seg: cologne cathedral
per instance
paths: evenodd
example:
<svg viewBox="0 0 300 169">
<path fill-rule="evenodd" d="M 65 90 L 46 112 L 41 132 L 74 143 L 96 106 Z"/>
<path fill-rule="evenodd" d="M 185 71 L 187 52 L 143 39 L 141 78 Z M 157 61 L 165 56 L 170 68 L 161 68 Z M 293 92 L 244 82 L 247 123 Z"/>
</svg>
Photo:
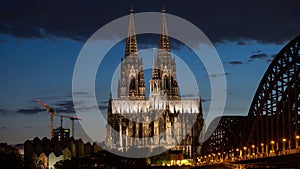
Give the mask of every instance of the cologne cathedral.
<svg viewBox="0 0 300 169">
<path fill-rule="evenodd" d="M 169 149 L 182 151 L 187 157 L 191 158 L 196 154 L 200 152 L 200 147 L 199 140 L 204 134 L 204 123 L 200 96 L 199 98 L 187 99 L 181 98 L 176 76 L 176 66 L 175 57 L 172 57 L 167 29 L 165 10 L 162 10 L 162 19 L 161 32 L 158 46 L 158 50 L 154 51 L 152 67 L 152 77 L 150 81 L 150 87 L 149 98 L 146 97 L 146 87 L 144 78 L 143 61 L 139 58 L 137 38 L 136 38 L 133 14 L 133 10 L 130 8 L 130 16 L 128 34 L 126 41 L 125 54 L 121 62 L 120 71 L 120 75 L 118 83 L 118 98 L 114 99 L 110 96 L 108 107 L 106 137 L 105 143 L 107 148 L 122 151 L 126 151 L 131 147 L 140 148 L 145 147 L 152 148 L 162 147 Z"/>
</svg>

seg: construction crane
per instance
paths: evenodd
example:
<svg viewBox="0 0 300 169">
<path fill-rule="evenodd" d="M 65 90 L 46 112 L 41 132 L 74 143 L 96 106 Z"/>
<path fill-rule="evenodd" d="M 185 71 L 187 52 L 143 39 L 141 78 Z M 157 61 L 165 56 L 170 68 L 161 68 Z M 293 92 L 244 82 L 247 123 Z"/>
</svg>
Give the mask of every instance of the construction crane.
<svg viewBox="0 0 300 169">
<path fill-rule="evenodd" d="M 56 112 L 53 108 L 49 106 L 45 103 L 38 99 L 37 102 L 41 105 L 47 109 L 50 115 L 50 138 L 52 139 L 54 136 L 54 116 L 60 116 L 61 118 L 61 128 L 63 122 L 62 118 L 69 118 L 72 122 L 72 137 L 75 138 L 75 128 L 74 121 L 76 120 L 80 120 L 82 119 L 75 116 L 71 116 L 67 115 L 56 114 Z"/>
<path fill-rule="evenodd" d="M 54 129 L 53 131 L 54 125 L 54 116 L 56 113 L 56 112 L 53 108 L 49 106 L 45 103 L 44 103 L 40 100 L 38 98 L 37 102 L 45 108 L 47 109 L 50 115 L 50 138 L 52 139 L 54 136 Z"/>
<path fill-rule="evenodd" d="M 72 137 L 75 138 L 75 128 L 74 121 L 76 120 L 80 120 L 82 119 L 75 116 L 63 115 L 59 114 L 55 114 L 55 116 L 59 116 L 61 119 L 61 128 L 63 123 L 63 118 L 69 118 L 71 120 L 72 124 Z"/>
</svg>

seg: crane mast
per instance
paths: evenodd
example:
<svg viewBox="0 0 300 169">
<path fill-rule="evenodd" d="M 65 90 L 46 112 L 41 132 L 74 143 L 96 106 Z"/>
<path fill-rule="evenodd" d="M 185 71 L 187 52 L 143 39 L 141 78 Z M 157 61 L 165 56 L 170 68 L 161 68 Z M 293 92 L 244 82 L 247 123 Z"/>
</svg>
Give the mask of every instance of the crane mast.
<svg viewBox="0 0 300 169">
<path fill-rule="evenodd" d="M 75 138 L 75 126 L 74 121 L 76 120 L 80 120 L 82 119 L 75 116 L 63 115 L 59 114 L 55 114 L 55 116 L 59 116 L 61 119 L 61 127 L 62 125 L 62 118 L 67 118 L 71 120 L 72 126 L 72 137 Z"/>
</svg>

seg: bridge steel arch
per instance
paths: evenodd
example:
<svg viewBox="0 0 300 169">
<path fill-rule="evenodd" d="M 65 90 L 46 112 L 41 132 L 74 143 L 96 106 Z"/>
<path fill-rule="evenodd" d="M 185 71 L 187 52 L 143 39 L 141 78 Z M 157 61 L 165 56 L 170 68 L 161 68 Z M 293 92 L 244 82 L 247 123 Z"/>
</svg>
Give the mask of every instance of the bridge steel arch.
<svg viewBox="0 0 300 169">
<path fill-rule="evenodd" d="M 299 148 L 300 134 L 300 120 L 299 116 L 300 112 L 300 35 L 287 44 L 277 55 L 272 61 L 262 79 L 257 90 L 248 113 L 248 118 L 244 133 L 245 137 L 240 141 L 241 146 L 256 147 L 256 153 L 276 153 L 288 149 Z"/>
</svg>

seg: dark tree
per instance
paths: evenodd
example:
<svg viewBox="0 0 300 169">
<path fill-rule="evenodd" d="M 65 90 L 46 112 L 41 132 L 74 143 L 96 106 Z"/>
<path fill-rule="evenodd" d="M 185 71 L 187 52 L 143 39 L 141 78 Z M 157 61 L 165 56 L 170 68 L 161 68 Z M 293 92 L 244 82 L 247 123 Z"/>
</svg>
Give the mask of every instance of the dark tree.
<svg viewBox="0 0 300 169">
<path fill-rule="evenodd" d="M 14 169 L 22 169 L 23 167 L 23 162 L 20 154 L 19 151 L 15 148 L 6 144 L 7 143 L 0 143 L 0 160 L 1 168 Z"/>
</svg>

